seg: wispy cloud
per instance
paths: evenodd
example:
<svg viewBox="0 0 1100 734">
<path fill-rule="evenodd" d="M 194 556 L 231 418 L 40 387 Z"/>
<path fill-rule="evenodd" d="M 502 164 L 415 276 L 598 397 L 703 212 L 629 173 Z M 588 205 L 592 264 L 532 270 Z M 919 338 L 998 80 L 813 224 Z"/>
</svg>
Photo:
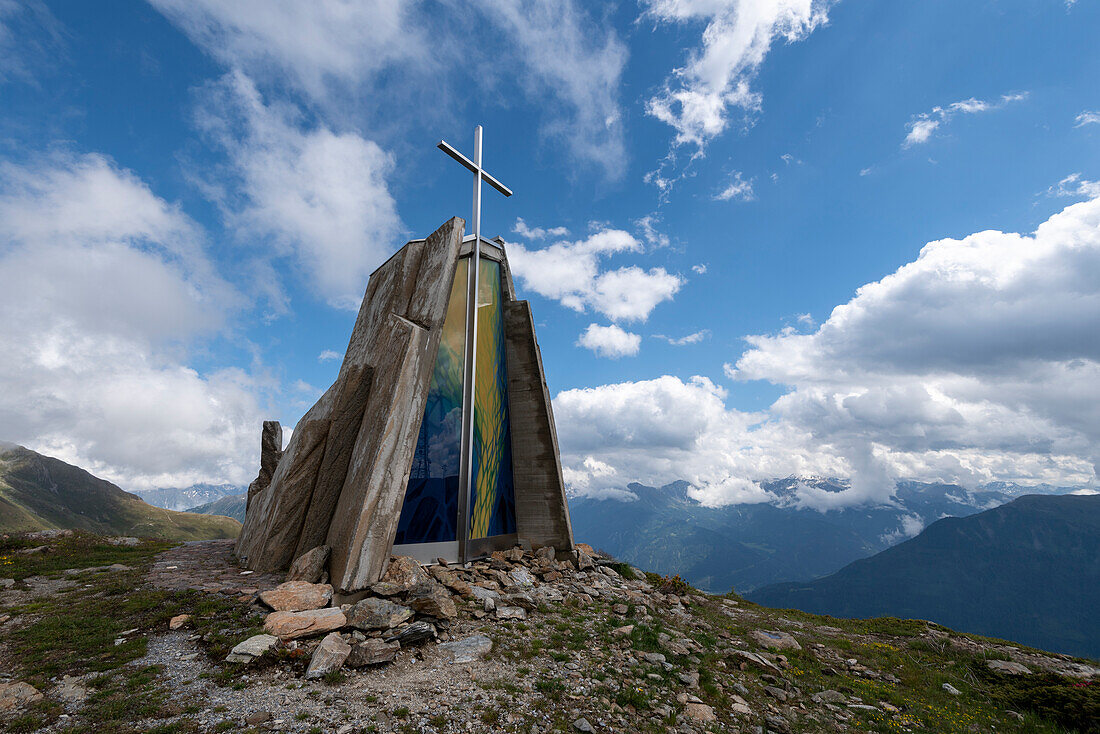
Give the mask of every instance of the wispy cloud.
<svg viewBox="0 0 1100 734">
<path fill-rule="evenodd" d="M 325 349 L 318 356 L 318 361 L 322 362 L 342 359 L 343 355 L 333 350 Z"/>
<path fill-rule="evenodd" d="M 974 114 L 998 110 L 1014 102 L 1025 100 L 1028 96 L 1027 92 L 1004 95 L 997 101 L 986 101 L 972 98 L 952 103 L 946 106 L 936 106 L 929 112 L 918 114 L 907 124 L 908 132 L 902 146 L 906 148 L 925 143 L 954 117 L 959 114 Z"/>
<path fill-rule="evenodd" d="M 1078 128 L 1092 124 L 1100 124 L 1100 111 L 1088 111 L 1086 110 L 1077 115 L 1075 119 L 1075 127 Z"/>
<path fill-rule="evenodd" d="M 1066 197 L 1078 197 L 1093 198 L 1100 197 L 1100 181 L 1092 181 L 1082 178 L 1081 173 L 1074 173 L 1064 178 L 1047 190 L 1047 196 Z"/>
<path fill-rule="evenodd" d="M 730 182 L 722 189 L 713 196 L 715 200 L 727 201 L 734 200 L 746 202 L 755 200 L 755 195 L 752 180 L 745 180 L 741 172 L 735 171 L 732 176 Z"/>
<path fill-rule="evenodd" d="M 706 339 L 710 336 L 710 329 L 704 329 L 681 337 L 675 338 L 664 335 L 654 335 L 654 337 L 665 341 L 674 346 L 681 346 L 699 343 Z"/>
</svg>

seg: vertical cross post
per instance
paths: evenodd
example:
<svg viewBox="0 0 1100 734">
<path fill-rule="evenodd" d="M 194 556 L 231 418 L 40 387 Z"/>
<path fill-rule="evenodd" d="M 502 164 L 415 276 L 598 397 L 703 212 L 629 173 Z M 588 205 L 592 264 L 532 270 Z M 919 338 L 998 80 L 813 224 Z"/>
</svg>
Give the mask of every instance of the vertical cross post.
<svg viewBox="0 0 1100 734">
<path fill-rule="evenodd" d="M 462 426 L 461 430 L 457 536 L 460 563 L 466 564 L 468 558 L 470 519 L 469 512 L 473 481 L 476 359 L 481 230 L 481 185 L 484 180 L 507 197 L 513 195 L 510 190 L 482 169 L 482 126 L 475 127 L 474 160 L 470 160 L 444 141 L 440 141 L 438 147 L 473 173 L 473 225 L 474 235 L 468 270 L 466 328 L 464 356 Z"/>
</svg>

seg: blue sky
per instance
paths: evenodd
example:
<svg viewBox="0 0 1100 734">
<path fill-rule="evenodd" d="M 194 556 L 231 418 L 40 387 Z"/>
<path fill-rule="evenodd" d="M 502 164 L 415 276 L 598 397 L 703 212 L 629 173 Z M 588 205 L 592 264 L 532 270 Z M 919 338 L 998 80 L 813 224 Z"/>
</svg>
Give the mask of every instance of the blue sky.
<svg viewBox="0 0 1100 734">
<path fill-rule="evenodd" d="M 1100 192 L 1100 6 L 1092 0 L 889 3 L 800 0 L 647 0 L 595 9 L 579 2 L 248 2 L 0 3 L 0 282 L 9 322 L 0 332 L 10 363 L 0 370 L 0 437 L 60 456 L 131 488 L 250 479 L 261 419 L 274 416 L 290 427 L 335 377 L 368 273 L 409 238 L 425 236 L 451 215 L 469 216 L 469 175 L 433 147 L 440 137 L 468 152 L 475 123 L 485 125 L 487 168 L 517 192 L 510 200 L 486 192 L 483 229 L 508 241 L 521 295 L 532 300 L 572 491 L 615 494 L 633 480 L 654 484 L 686 477 L 710 503 L 767 500 L 754 481 L 792 473 L 852 477 L 844 503 L 882 500 L 896 478 L 1094 485 L 1100 459 L 1097 280 Z M 806 505 L 830 503 L 806 490 Z"/>
</svg>

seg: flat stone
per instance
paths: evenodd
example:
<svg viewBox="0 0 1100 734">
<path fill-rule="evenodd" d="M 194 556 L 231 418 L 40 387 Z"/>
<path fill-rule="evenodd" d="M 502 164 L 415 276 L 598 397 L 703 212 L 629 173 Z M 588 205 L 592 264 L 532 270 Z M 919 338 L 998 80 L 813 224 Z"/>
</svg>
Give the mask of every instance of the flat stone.
<svg viewBox="0 0 1100 734">
<path fill-rule="evenodd" d="M 106 542 L 112 545 L 132 547 L 140 545 L 140 541 L 137 537 L 121 536 L 116 537 L 109 537 L 105 538 Z"/>
<path fill-rule="evenodd" d="M 31 685 L 20 681 L 0 683 L 0 713 L 20 708 L 28 704 L 41 700 L 43 697 L 41 693 Z"/>
<path fill-rule="evenodd" d="M 819 703 L 844 703 L 848 698 L 842 693 L 835 690 L 829 689 L 815 694 L 811 697 L 813 701 Z"/>
<path fill-rule="evenodd" d="M 322 545 L 313 548 L 300 556 L 293 562 L 286 577 L 286 581 L 303 581 L 311 583 L 318 583 L 321 579 L 331 551 L 330 546 Z"/>
<path fill-rule="evenodd" d="M 534 576 L 524 567 L 520 566 L 512 569 L 509 573 L 509 575 L 515 585 L 527 587 L 533 586 L 535 582 Z"/>
<path fill-rule="evenodd" d="M 626 637 L 631 635 L 634 630 L 634 625 L 624 625 L 626 626 L 619 627 L 612 630 L 612 635 L 615 637 Z"/>
<path fill-rule="evenodd" d="M 489 637 L 482 635 L 474 635 L 453 642 L 443 643 L 437 647 L 442 650 L 453 655 L 452 662 L 457 664 L 473 662 L 489 653 L 492 648 L 492 641 Z"/>
<path fill-rule="evenodd" d="M 180 614 L 171 618 L 169 622 L 169 630 L 178 630 L 187 624 L 191 619 L 191 614 Z"/>
<path fill-rule="evenodd" d="M 666 662 L 666 658 L 663 654 L 654 652 L 646 652 L 643 656 L 646 661 L 652 664 L 660 664 Z"/>
<path fill-rule="evenodd" d="M 316 584 L 305 581 L 288 581 L 270 590 L 260 593 L 260 600 L 266 605 L 277 611 L 296 612 L 322 608 L 327 606 L 333 597 L 333 587 L 328 584 Z"/>
<path fill-rule="evenodd" d="M 759 654 L 741 650 L 733 650 L 732 654 L 743 661 L 741 665 L 750 664 L 765 670 L 774 671 L 779 672 L 779 667 L 766 658 Z"/>
<path fill-rule="evenodd" d="M 572 724 L 573 729 L 586 734 L 590 734 L 596 731 L 588 721 L 588 720 L 582 717 L 575 720 Z"/>
<path fill-rule="evenodd" d="M 268 634 L 262 634 L 251 637 L 235 646 L 226 658 L 226 662 L 247 663 L 261 656 L 266 652 L 274 648 L 278 641 L 278 637 Z"/>
<path fill-rule="evenodd" d="M 1033 672 L 1022 664 L 1010 661 L 996 660 L 990 660 L 986 663 L 990 669 L 994 671 L 1011 675 L 1027 675 Z"/>
<path fill-rule="evenodd" d="M 772 697 L 782 702 L 786 702 L 788 698 L 788 694 L 783 690 L 774 686 L 765 686 L 765 692 Z"/>
<path fill-rule="evenodd" d="M 527 613 L 522 607 L 508 606 L 496 607 L 495 611 L 497 619 L 516 619 L 523 620 L 527 618 Z"/>
<path fill-rule="evenodd" d="M 957 696 L 961 695 L 961 691 L 960 691 L 949 683 L 943 683 L 942 686 L 943 690 L 950 694 L 950 695 Z"/>
<path fill-rule="evenodd" d="M 16 582 L 14 578 L 0 578 L 0 588 L 13 588 Z"/>
<path fill-rule="evenodd" d="M 332 632 L 326 636 L 315 650 L 305 674 L 305 679 L 316 679 L 321 678 L 330 673 L 339 670 L 350 655 L 352 648 L 337 632 Z"/>
<path fill-rule="evenodd" d="M 534 551 L 535 558 L 543 563 L 548 564 L 554 562 L 556 555 L 556 549 L 552 546 L 543 546 Z"/>
<path fill-rule="evenodd" d="M 401 646 L 397 641 L 387 642 L 377 638 L 370 638 L 352 646 L 346 665 L 356 668 L 386 663 L 392 661 Z"/>
<path fill-rule="evenodd" d="M 752 638 L 759 644 L 770 649 L 787 649 L 802 650 L 801 646 L 794 637 L 785 632 L 757 630 L 753 630 L 751 634 Z"/>
<path fill-rule="evenodd" d="M 53 693 L 56 697 L 67 703 L 74 704 L 83 703 L 89 695 L 86 687 L 81 679 L 73 676 L 65 675 L 54 690 Z"/>
<path fill-rule="evenodd" d="M 677 677 L 682 683 L 690 688 L 698 688 L 699 684 L 699 673 L 696 671 L 687 671 L 680 673 Z"/>
<path fill-rule="evenodd" d="M 266 711 L 262 711 L 260 712 L 256 712 L 249 715 L 244 718 L 245 723 L 250 726 L 255 726 L 270 721 L 273 717 L 271 713 Z"/>
<path fill-rule="evenodd" d="M 289 640 L 326 633 L 340 628 L 346 625 L 347 621 L 343 611 L 338 608 L 325 608 L 298 612 L 277 611 L 269 614 L 264 623 L 265 631 L 282 639 Z"/>
<path fill-rule="evenodd" d="M 390 582 L 379 582 L 370 586 L 370 591 L 375 594 L 381 596 L 393 596 L 404 592 L 405 590 L 403 586 L 399 584 Z"/>
<path fill-rule="evenodd" d="M 684 706 L 684 715 L 691 719 L 701 722 L 712 722 L 718 720 L 712 707 L 702 703 L 689 703 Z"/>
<path fill-rule="evenodd" d="M 436 637 L 436 630 L 433 624 L 426 621 L 417 621 L 400 630 L 397 630 L 392 634 L 384 638 L 386 642 L 398 641 L 402 646 L 423 642 Z"/>
<path fill-rule="evenodd" d="M 412 609 L 383 599 L 368 597 L 357 602 L 347 614 L 348 624 L 355 628 L 368 631 L 378 629 L 382 630 L 394 628 L 413 617 L 414 613 Z"/>
</svg>

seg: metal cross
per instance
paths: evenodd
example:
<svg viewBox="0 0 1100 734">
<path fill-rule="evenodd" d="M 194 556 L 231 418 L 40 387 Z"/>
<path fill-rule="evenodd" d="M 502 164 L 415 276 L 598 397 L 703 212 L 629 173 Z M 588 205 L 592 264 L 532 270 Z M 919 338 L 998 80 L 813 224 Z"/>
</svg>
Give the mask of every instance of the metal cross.
<svg viewBox="0 0 1100 734">
<path fill-rule="evenodd" d="M 481 185 L 483 180 L 508 198 L 513 192 L 482 169 L 482 128 L 479 124 L 474 130 L 474 161 L 470 160 L 442 139 L 438 144 L 439 148 L 474 174 L 473 195 L 473 218 L 474 238 L 468 273 L 468 284 L 465 345 L 464 350 L 463 405 L 459 486 L 458 530 L 459 560 L 464 564 L 467 560 L 469 525 L 469 506 L 473 479 L 471 475 L 473 456 L 475 360 L 477 332 L 477 304 L 479 292 L 479 269 L 481 234 Z"/>
</svg>

